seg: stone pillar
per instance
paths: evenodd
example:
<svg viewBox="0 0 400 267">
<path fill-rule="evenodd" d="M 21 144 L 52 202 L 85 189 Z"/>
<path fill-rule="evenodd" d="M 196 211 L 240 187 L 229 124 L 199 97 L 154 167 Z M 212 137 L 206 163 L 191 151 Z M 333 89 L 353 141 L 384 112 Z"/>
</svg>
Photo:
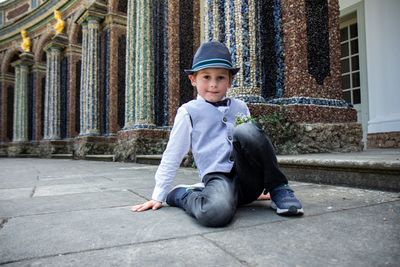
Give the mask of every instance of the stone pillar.
<svg viewBox="0 0 400 267">
<path fill-rule="evenodd" d="M 283 64 L 284 80 L 283 92 L 268 100 L 268 103 L 285 105 L 288 109 L 292 120 L 298 122 L 356 122 L 356 111 L 347 104 L 342 98 L 340 67 L 339 13 L 338 0 L 327 1 L 293 0 L 281 0 L 280 5 L 282 20 L 283 46 L 285 55 Z"/>
<path fill-rule="evenodd" d="M 61 57 L 61 53 L 65 48 L 67 41 L 67 37 L 62 35 L 56 35 L 53 39 L 45 48 L 47 55 L 46 85 L 45 94 L 45 98 L 44 131 L 43 138 L 46 140 L 60 140 L 60 87 L 61 85 L 60 80 L 61 72 L 60 74 Z"/>
<path fill-rule="evenodd" d="M 205 6 L 205 20 L 204 20 L 206 40 L 217 40 L 226 44 L 232 55 L 232 63 L 241 69 L 238 73 L 228 94 L 235 97 L 243 100 L 249 103 L 264 103 L 265 101 L 261 95 L 260 74 L 257 32 L 257 14 L 256 10 L 257 0 L 251 0 L 245 1 L 237 0 L 207 0 Z"/>
<path fill-rule="evenodd" d="M 159 59 L 157 51 L 155 51 L 155 35 L 160 32 L 155 32 L 158 28 L 156 19 L 154 17 L 157 13 L 159 6 L 155 7 L 153 1 L 139 0 L 137 1 L 128 1 L 127 26 L 126 72 L 125 123 L 124 128 L 118 134 L 118 143 L 114 150 L 116 159 L 121 160 L 135 160 L 136 154 L 160 154 L 165 147 L 167 131 L 156 128 L 154 108 L 155 74 L 155 70 L 156 66 L 155 61 Z M 163 3 L 167 4 L 164 0 Z"/>
<path fill-rule="evenodd" d="M 107 13 L 107 3 L 103 0 L 96 0 L 90 2 L 85 11 L 77 18 L 76 22 L 82 26 L 82 50 L 80 104 L 80 132 L 78 137 L 74 141 L 73 153 L 75 157 L 82 158 L 89 154 L 108 154 L 112 153 L 115 140 L 112 138 L 108 139 L 101 135 L 100 122 L 100 72 L 99 60 L 100 56 L 100 31 L 101 25 Z"/>
<path fill-rule="evenodd" d="M 271 113 L 278 112 L 285 121 L 295 124 L 297 136 L 291 138 L 291 142 L 298 148 L 297 153 L 360 150 L 360 125 L 356 123 L 356 111 L 342 99 L 340 69 L 339 12 L 338 0 L 313 1 L 309 0 L 205 0 L 204 32 L 207 40 L 218 40 L 225 43 L 231 51 L 233 64 L 241 69 L 234 82 L 229 94 L 247 101 L 253 117 L 267 116 Z M 337 130 L 342 129 L 342 134 Z"/>
<path fill-rule="evenodd" d="M 15 80 L 14 76 L 7 74 L 3 74 L 5 75 L 0 76 L 0 143 L 7 142 L 9 142 L 7 135 L 8 127 L 8 121 L 13 118 L 8 118 L 8 101 L 7 103 L 8 95 L 8 89 L 9 85 L 14 84 Z"/>
<path fill-rule="evenodd" d="M 153 18 L 153 4 L 151 1 L 141 0 L 139 1 L 130 1 L 128 9 L 127 54 L 129 59 L 127 61 L 127 80 L 133 83 L 126 83 L 126 91 L 125 130 L 139 128 L 155 128 L 154 118 L 154 53 Z"/>
<path fill-rule="evenodd" d="M 15 86 L 14 109 L 14 114 L 13 137 L 13 142 L 28 142 L 28 79 L 29 69 L 32 64 L 33 66 L 33 54 L 29 52 L 20 54 L 20 60 L 16 61 L 12 65 L 15 69 Z"/>
<path fill-rule="evenodd" d="M 43 93 L 42 87 L 44 86 L 42 83 L 43 79 L 46 75 L 46 66 L 43 64 L 36 63 L 32 67 L 32 71 L 34 78 L 33 77 L 34 83 L 33 87 L 34 89 L 34 113 L 33 117 L 34 131 L 32 138 L 37 141 L 41 140 L 43 138 L 43 134 L 42 130 L 44 121 L 42 119 L 43 114 L 42 113 L 44 103 L 42 103 Z"/>
<path fill-rule="evenodd" d="M 83 57 L 81 87 L 81 124 L 80 135 L 87 136 L 96 136 L 100 134 L 99 115 L 99 46 L 99 23 L 101 18 L 94 16 L 87 16 L 82 24 L 83 30 L 82 32 L 83 36 L 82 59 Z"/>
</svg>

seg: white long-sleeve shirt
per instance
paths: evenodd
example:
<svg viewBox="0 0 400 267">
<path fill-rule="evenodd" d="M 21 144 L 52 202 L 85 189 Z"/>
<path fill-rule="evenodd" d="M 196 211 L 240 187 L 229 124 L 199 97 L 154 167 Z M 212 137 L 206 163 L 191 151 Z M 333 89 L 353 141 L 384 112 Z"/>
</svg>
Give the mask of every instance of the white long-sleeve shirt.
<svg viewBox="0 0 400 267">
<path fill-rule="evenodd" d="M 155 187 L 152 195 L 152 199 L 157 201 L 164 202 L 168 194 L 172 187 L 173 180 L 180 165 L 184 157 L 189 151 L 191 147 L 191 142 L 192 126 L 190 116 L 188 112 L 184 107 L 180 107 L 177 112 L 174 123 L 166 149 L 163 154 L 161 162 L 155 175 Z M 223 114 L 228 107 L 221 106 L 217 108 Z M 205 101 L 199 94 L 196 99 Z M 250 114 L 244 114 L 247 116 Z"/>
</svg>

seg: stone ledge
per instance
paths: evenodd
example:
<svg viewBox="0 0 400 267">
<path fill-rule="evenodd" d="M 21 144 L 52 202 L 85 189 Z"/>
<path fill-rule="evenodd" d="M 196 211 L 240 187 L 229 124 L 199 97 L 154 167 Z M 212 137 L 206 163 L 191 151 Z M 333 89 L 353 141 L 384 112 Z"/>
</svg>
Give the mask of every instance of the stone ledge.
<svg viewBox="0 0 400 267">
<path fill-rule="evenodd" d="M 51 158 L 58 159 L 71 159 L 73 158 L 73 154 L 51 154 Z"/>
<path fill-rule="evenodd" d="M 315 167 L 320 167 L 326 169 L 332 168 L 339 169 L 352 169 L 359 170 L 380 172 L 381 171 L 388 171 L 398 173 L 400 174 L 400 162 L 395 160 L 388 161 L 382 162 L 384 161 L 359 160 L 342 159 L 306 159 L 298 157 L 299 158 L 282 157 L 284 158 L 278 156 L 278 161 L 281 166 L 288 165 L 292 166 Z"/>
<path fill-rule="evenodd" d="M 86 160 L 103 161 L 114 161 L 114 157 L 116 156 L 112 155 L 85 155 L 84 159 Z"/>
</svg>

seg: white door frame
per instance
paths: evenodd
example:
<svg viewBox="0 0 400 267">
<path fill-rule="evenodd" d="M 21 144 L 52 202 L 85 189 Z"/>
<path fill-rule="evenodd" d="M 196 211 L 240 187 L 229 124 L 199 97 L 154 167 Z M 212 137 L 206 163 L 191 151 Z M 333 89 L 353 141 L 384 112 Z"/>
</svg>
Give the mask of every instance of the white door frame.
<svg viewBox="0 0 400 267">
<path fill-rule="evenodd" d="M 367 77 L 367 66 L 366 47 L 365 24 L 365 20 L 364 1 L 361 1 L 340 11 L 340 18 L 350 15 L 355 12 L 358 28 L 359 52 L 360 76 L 360 82 L 361 104 L 361 119 L 360 123 L 362 124 L 363 136 L 364 149 L 366 148 L 367 144 L 368 125 L 369 117 L 369 103 Z"/>
</svg>

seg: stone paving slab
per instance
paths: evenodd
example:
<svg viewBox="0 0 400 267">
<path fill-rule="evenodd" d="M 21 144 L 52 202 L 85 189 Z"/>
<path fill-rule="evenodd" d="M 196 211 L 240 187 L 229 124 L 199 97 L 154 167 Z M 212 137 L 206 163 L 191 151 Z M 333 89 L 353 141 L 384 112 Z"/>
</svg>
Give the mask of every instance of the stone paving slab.
<svg viewBox="0 0 400 267">
<path fill-rule="evenodd" d="M 186 237 L 139 244 L 119 247 L 107 249 L 103 249 L 73 254 L 62 255 L 9 264 L 4 265 L 9 267 L 32 266 L 84 266 L 88 267 L 109 266 L 152 266 L 156 267 L 175 266 L 187 266 L 192 262 L 201 262 L 201 266 L 229 266 L 234 267 L 239 266 L 243 266 L 239 261 L 206 239 L 200 236 Z"/>
<path fill-rule="evenodd" d="M 8 218 L 32 215 L 38 215 L 50 213 L 65 212 L 94 209 L 118 207 L 131 205 L 145 200 L 141 197 L 128 191 L 120 191 L 116 192 L 111 191 L 107 192 L 103 192 L 72 194 L 58 195 L 30 198 L 28 202 L 25 198 L 0 201 L 0 217 Z"/>
<path fill-rule="evenodd" d="M 15 188 L 11 189 L 0 189 L 0 200 L 16 199 L 21 198 L 29 198 L 33 193 L 33 188 Z"/>
<path fill-rule="evenodd" d="M 388 266 L 397 266 L 400 261 L 400 226 L 399 222 L 400 202 L 396 202 L 329 213 L 318 216 L 307 216 L 300 219 L 264 224 L 254 227 L 245 227 L 217 233 L 207 234 L 203 236 L 210 240 L 219 247 L 234 255 L 248 266 Z"/>
<path fill-rule="evenodd" d="M 97 209 L 18 217 L 9 219 L 1 231 L 0 240 L 0 260 L 5 261 L 16 261 L 38 257 L 49 256 L 61 254 L 119 246 L 188 236 L 213 231 L 213 229 L 199 226 L 191 221 L 193 220 L 177 209 L 165 208 L 157 212 L 135 213 L 129 211 L 129 206 L 117 208 Z"/>
<path fill-rule="evenodd" d="M 0 265 L 14 266 L 176 266 L 199 265 L 201 260 L 202 266 L 393 266 L 400 261 L 400 194 L 396 193 L 298 182 L 290 183 L 306 209 L 304 217 L 280 217 L 271 210 L 269 201 L 258 201 L 239 209 L 231 224 L 223 228 L 207 228 L 199 225 L 181 210 L 166 206 L 160 210 L 134 214 L 129 210 L 130 206 L 144 201 L 150 197 L 154 183 L 155 166 L 128 163 L 43 159 L 15 159 L 1 158 L 0 169 L 8 170 L 0 173 L 0 197 L 5 196 L 0 202 Z M 178 170 L 175 184 L 198 182 L 197 170 L 184 168 Z M 29 194 L 22 193 L 29 189 L 33 193 Z M 29 181 L 28 185 L 24 185 L 23 181 Z"/>
</svg>

